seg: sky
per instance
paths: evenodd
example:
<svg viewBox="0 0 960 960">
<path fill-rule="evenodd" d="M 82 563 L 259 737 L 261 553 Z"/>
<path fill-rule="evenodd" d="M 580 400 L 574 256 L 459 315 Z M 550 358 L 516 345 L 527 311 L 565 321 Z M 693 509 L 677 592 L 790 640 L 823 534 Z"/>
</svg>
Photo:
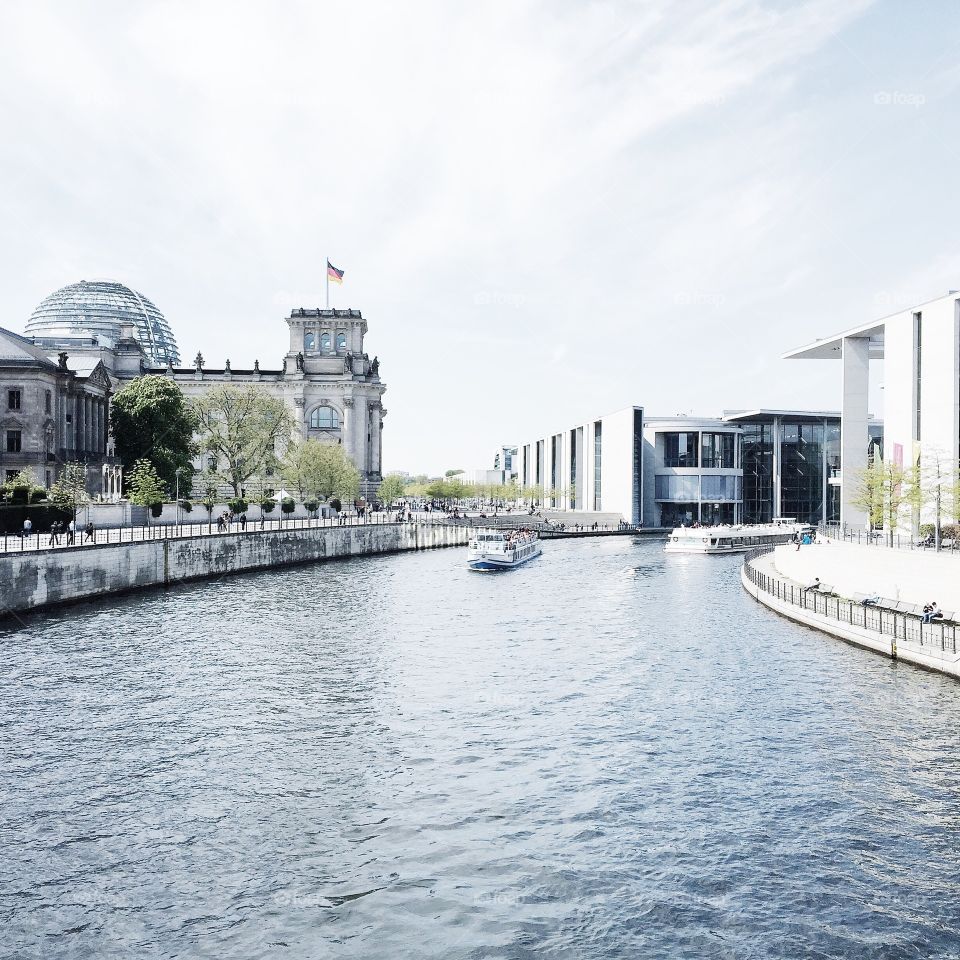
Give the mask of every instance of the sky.
<svg viewBox="0 0 960 960">
<path fill-rule="evenodd" d="M 81 279 L 116 278 L 149 296 L 170 320 L 186 364 L 201 350 L 209 365 L 278 367 L 288 343 L 284 319 L 294 307 L 324 305 L 325 258 L 346 272 L 330 305 L 360 309 L 368 321 L 367 352 L 379 356 L 385 384 L 384 469 L 416 473 L 491 466 L 494 450 L 636 403 L 655 416 L 761 407 L 838 408 L 839 364 L 780 360 L 786 350 L 960 287 L 960 124 L 960 6 L 951 0 L 911 3 L 864 0 L 644 0 L 640 2 L 324 2 L 0 0 L 0 325 L 20 332 L 37 303 L 58 287 Z"/>
</svg>

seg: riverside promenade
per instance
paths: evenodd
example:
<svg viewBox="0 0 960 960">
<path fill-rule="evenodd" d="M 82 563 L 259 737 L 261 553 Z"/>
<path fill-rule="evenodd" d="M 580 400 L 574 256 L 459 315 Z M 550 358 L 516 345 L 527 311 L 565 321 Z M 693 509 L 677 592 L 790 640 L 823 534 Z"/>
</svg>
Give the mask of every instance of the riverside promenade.
<svg viewBox="0 0 960 960">
<path fill-rule="evenodd" d="M 0 554 L 0 616 L 15 616 L 46 607 L 131 591 L 170 586 L 189 581 L 331 559 L 466 545 L 470 534 L 469 528 L 447 521 L 374 522 L 366 519 L 360 522 L 290 521 L 269 529 L 248 524 L 246 531 L 236 528 L 226 531 L 202 529 L 190 532 L 178 527 L 125 528 L 113 532 L 119 539 L 60 547 L 43 544 Z"/>
<path fill-rule="evenodd" d="M 956 556 L 885 550 L 824 539 L 821 543 L 797 548 L 791 544 L 747 553 L 741 572 L 742 585 L 758 601 L 783 616 L 874 652 L 960 678 L 960 654 L 958 650 L 958 626 L 953 617 L 960 618 L 960 560 Z M 933 599 L 951 618 L 925 624 L 913 611 L 915 607 Z M 863 605 L 863 596 L 881 597 L 881 605 Z M 817 577 L 824 589 L 808 588 Z"/>
</svg>

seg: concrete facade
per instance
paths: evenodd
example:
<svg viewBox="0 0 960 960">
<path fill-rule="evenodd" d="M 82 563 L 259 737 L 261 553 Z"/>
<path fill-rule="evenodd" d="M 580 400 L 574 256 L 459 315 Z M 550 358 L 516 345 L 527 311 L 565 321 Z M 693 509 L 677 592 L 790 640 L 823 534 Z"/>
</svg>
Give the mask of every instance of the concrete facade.
<svg viewBox="0 0 960 960">
<path fill-rule="evenodd" d="M 631 406 L 614 413 L 593 419 L 519 445 L 514 464 L 520 487 L 541 490 L 543 506 L 551 509 L 582 510 L 620 514 L 628 522 L 638 526 L 643 525 L 643 408 Z"/>
<path fill-rule="evenodd" d="M 170 585 L 191 580 L 335 558 L 465 545 L 470 534 L 469 528 L 448 525 L 414 523 L 406 524 L 383 524 L 217 534 L 210 536 L 27 552 L 0 556 L 0 613 L 22 613 L 51 605 L 82 600 L 138 589 Z"/>
<path fill-rule="evenodd" d="M 867 409 L 872 361 L 883 361 L 883 458 L 907 469 L 933 455 L 942 459 L 948 474 L 955 473 L 960 462 L 960 292 L 952 291 L 945 296 L 910 307 L 876 321 L 869 322 L 786 353 L 786 359 L 841 360 L 841 403 L 843 423 L 844 490 L 841 502 L 841 523 L 856 527 L 865 526 L 867 518 L 863 508 L 854 503 L 857 478 L 868 463 Z M 920 518 L 903 516 L 904 523 Z"/>
</svg>

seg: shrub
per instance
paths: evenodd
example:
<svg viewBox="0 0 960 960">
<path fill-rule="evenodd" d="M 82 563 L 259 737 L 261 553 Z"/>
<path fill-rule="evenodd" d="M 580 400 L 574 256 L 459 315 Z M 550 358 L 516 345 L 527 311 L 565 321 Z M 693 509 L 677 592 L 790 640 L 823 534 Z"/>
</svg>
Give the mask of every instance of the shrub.
<svg viewBox="0 0 960 960">
<path fill-rule="evenodd" d="M 24 485 L 17 485 L 12 487 L 11 492 L 11 502 L 15 504 L 26 504 L 28 501 L 31 487 Z"/>
<path fill-rule="evenodd" d="M 46 490 L 41 488 L 38 488 L 33 490 L 30 496 L 30 502 L 35 504 L 45 502 L 48 500 L 48 494 Z"/>
<path fill-rule="evenodd" d="M 238 515 L 243 513 L 247 510 L 248 504 L 246 500 L 242 498 L 233 498 L 227 501 L 227 504 L 233 514 Z"/>
<path fill-rule="evenodd" d="M 155 518 L 159 517 L 162 513 L 164 504 L 161 502 L 154 502 L 149 505 L 151 515 Z"/>
<path fill-rule="evenodd" d="M 265 514 L 272 512 L 276 505 L 276 501 L 268 498 L 260 502 L 260 506 L 262 510 Z"/>
<path fill-rule="evenodd" d="M 296 503 L 292 497 L 284 497 L 281 501 L 281 509 L 284 514 L 289 514 L 295 511 Z"/>
<path fill-rule="evenodd" d="M 335 511 L 340 512 L 341 508 L 341 501 L 337 498 L 333 498 L 329 500 L 329 504 Z"/>
<path fill-rule="evenodd" d="M 317 500 L 313 499 L 309 499 L 304 502 L 304 506 L 306 510 L 310 513 L 314 513 L 319 509 L 319 504 Z"/>
<path fill-rule="evenodd" d="M 201 501 L 202 505 L 207 509 L 208 515 L 212 514 L 212 510 L 214 509 L 215 505 L 215 500 L 209 497 Z"/>
<path fill-rule="evenodd" d="M 189 500 L 181 500 L 179 504 L 182 511 L 186 513 L 192 512 L 193 506 L 192 502 Z"/>
</svg>

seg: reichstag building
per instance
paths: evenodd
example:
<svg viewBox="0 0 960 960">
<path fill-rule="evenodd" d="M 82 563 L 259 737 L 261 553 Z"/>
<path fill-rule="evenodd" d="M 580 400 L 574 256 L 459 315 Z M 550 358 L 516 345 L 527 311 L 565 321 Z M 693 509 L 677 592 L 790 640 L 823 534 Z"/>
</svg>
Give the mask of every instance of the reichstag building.
<svg viewBox="0 0 960 960">
<path fill-rule="evenodd" d="M 363 492 L 369 496 L 380 482 L 384 391 L 377 358 L 370 359 L 363 346 L 368 324 L 359 311 L 311 308 L 294 309 L 288 317 L 288 347 L 279 368 L 232 369 L 229 359 L 217 368 L 208 366 L 200 351 L 189 367 L 182 363 L 176 338 L 168 321 L 148 297 L 118 282 L 97 280 L 74 283 L 51 294 L 33 312 L 22 335 L 0 327 L 0 470 L 4 479 L 29 466 L 40 483 L 50 486 L 63 462 L 78 461 L 87 464 L 89 492 L 108 498 L 119 497 L 121 465 L 114 454 L 109 428 L 109 396 L 129 381 L 146 373 L 171 377 L 188 397 L 196 397 L 216 385 L 255 386 L 284 401 L 293 415 L 299 438 L 340 444 L 361 473 Z"/>
</svg>

